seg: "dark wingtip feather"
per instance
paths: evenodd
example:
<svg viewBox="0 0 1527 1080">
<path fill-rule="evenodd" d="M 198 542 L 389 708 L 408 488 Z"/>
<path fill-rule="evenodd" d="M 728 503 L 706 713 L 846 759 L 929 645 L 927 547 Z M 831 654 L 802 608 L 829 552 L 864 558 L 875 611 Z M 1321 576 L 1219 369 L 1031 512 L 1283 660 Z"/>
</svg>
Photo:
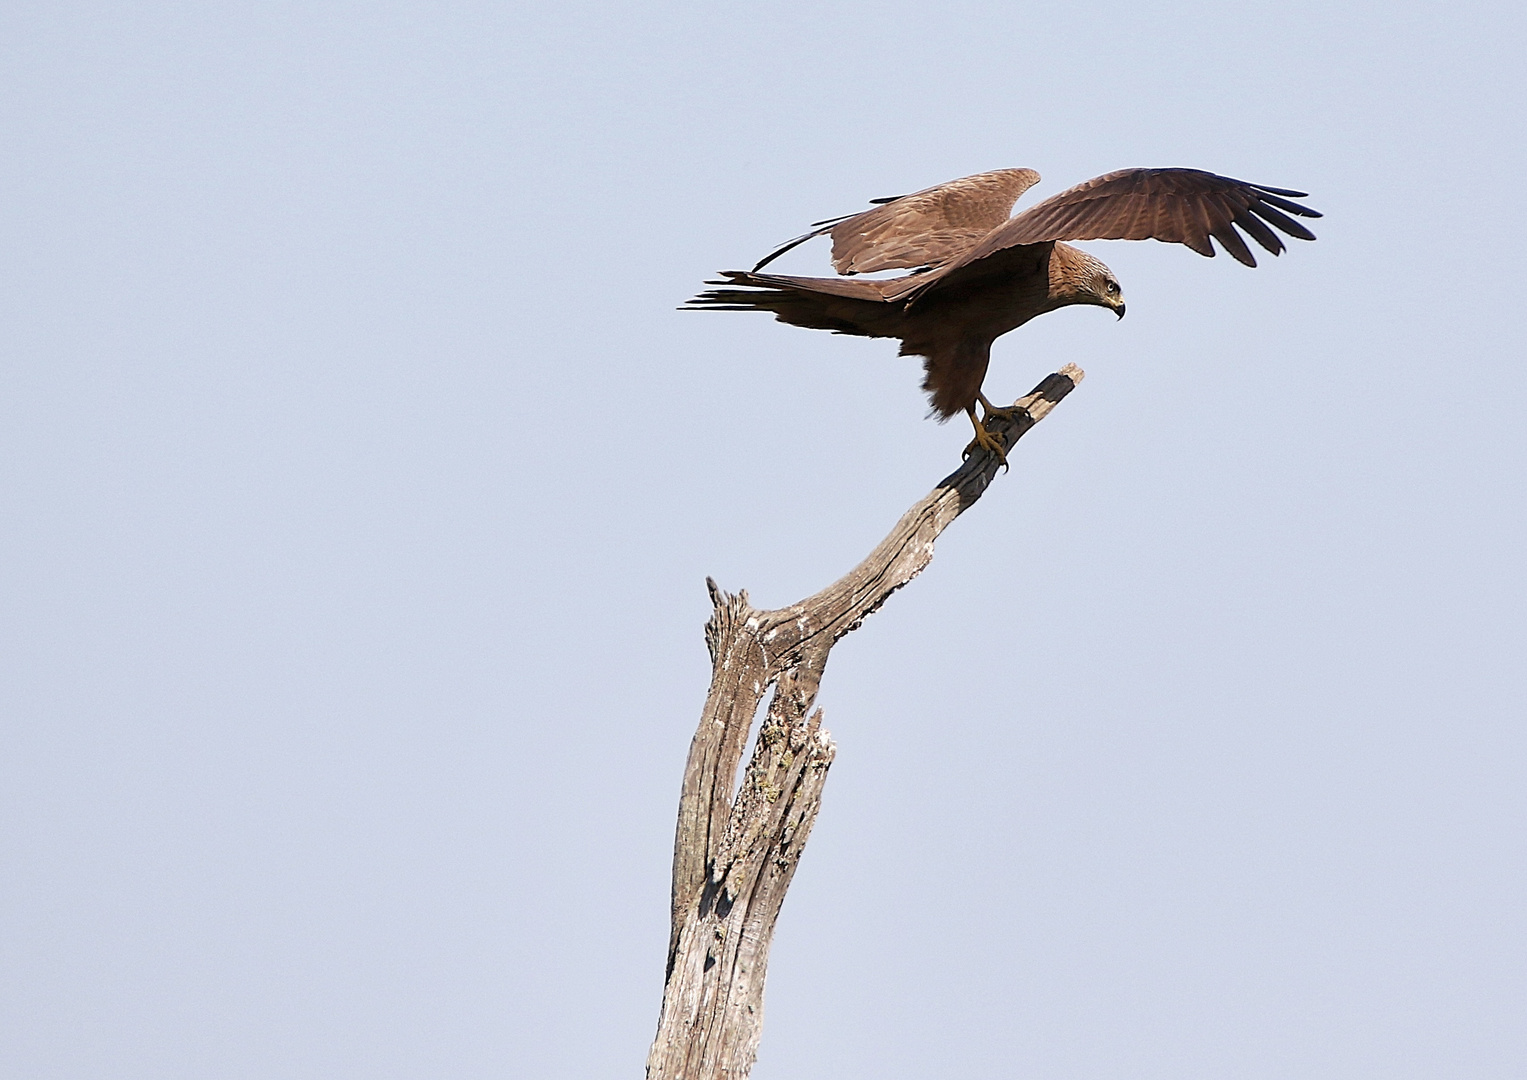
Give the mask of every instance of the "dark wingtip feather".
<svg viewBox="0 0 1527 1080">
<path fill-rule="evenodd" d="M 1240 235 L 1229 222 L 1220 227 L 1211 229 L 1210 234 L 1234 258 L 1239 262 L 1249 267 L 1255 268 L 1257 264 L 1255 257 L 1251 252 Z"/>
<path fill-rule="evenodd" d="M 1252 184 L 1248 185 L 1259 191 L 1292 198 L 1307 198 L 1309 193 L 1290 189 L 1284 189 L 1258 184 Z"/>
<path fill-rule="evenodd" d="M 753 267 L 753 272 L 756 272 L 789 251 L 811 239 L 822 234 L 826 229 L 815 229 L 786 243 L 766 256 Z"/>
<path fill-rule="evenodd" d="M 1276 257 L 1286 248 L 1279 236 L 1258 217 L 1249 211 L 1242 211 L 1233 220 L 1234 224 L 1249 235 L 1266 250 Z"/>
<path fill-rule="evenodd" d="M 1260 201 L 1251 205 L 1248 209 L 1275 227 L 1289 235 L 1304 240 L 1316 240 L 1315 235 L 1304 226 L 1263 201 Z"/>
<path fill-rule="evenodd" d="M 1189 233 L 1185 235 L 1181 242 L 1191 250 L 1200 255 L 1211 258 L 1215 257 L 1216 252 L 1206 232 L 1201 234 L 1195 233 Z"/>
<path fill-rule="evenodd" d="M 789 251 L 811 239 L 829 232 L 832 227 L 858 215 L 860 211 L 817 221 L 811 223 L 811 231 L 795 238 L 774 250 L 752 268 L 755 273 Z M 872 203 L 885 203 L 897 201 L 899 197 L 871 200 Z"/>
<path fill-rule="evenodd" d="M 1319 218 L 1323 216 L 1320 212 L 1302 204 L 1292 202 L 1285 198 L 1278 198 L 1278 194 L 1299 197 L 1308 197 L 1303 193 L 1287 191 L 1282 189 L 1266 188 L 1259 185 L 1250 185 L 1261 197 L 1262 201 L 1298 216 L 1310 218 Z"/>
</svg>

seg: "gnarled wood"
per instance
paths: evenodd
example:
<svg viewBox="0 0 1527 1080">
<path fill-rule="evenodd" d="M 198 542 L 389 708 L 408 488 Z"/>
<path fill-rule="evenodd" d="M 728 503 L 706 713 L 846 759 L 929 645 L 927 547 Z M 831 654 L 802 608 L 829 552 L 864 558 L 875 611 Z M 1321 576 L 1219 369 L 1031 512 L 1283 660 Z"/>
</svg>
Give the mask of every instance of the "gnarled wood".
<svg viewBox="0 0 1527 1080">
<path fill-rule="evenodd" d="M 976 453 L 903 515 L 889 535 L 854 570 L 816 594 L 786 608 L 761 612 L 749 604 L 746 591 L 730 596 L 708 580 L 714 611 L 705 629 L 714 675 L 687 761 L 679 809 L 673 869 L 672 922 L 663 1008 L 647 1066 L 647 1080 L 744 1080 L 753 1065 L 762 1024 L 763 991 L 769 949 L 778 913 L 814 821 L 835 747 L 813 705 L 831 647 L 928 565 L 937 535 L 983 494 L 1000 467 L 994 454 Z M 1082 379 L 1081 369 L 1068 364 L 1018 401 L 1012 418 L 993 418 L 986 426 L 1010 448 Z M 770 686 L 775 689 L 736 796 L 731 791 L 752 721 Z"/>
</svg>

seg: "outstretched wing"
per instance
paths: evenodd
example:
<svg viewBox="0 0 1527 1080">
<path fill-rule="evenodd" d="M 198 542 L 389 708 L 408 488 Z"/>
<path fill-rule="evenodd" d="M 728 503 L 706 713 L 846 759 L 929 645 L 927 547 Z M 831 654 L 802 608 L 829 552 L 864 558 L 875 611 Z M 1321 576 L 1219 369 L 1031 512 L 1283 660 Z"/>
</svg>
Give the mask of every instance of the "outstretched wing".
<svg viewBox="0 0 1527 1080">
<path fill-rule="evenodd" d="M 1196 169 L 1125 169 L 1092 179 L 1035 205 L 986 237 L 959 261 L 964 266 L 1009 247 L 1052 241 L 1104 239 L 1152 239 L 1183 244 L 1209 258 L 1215 254 L 1211 236 L 1238 261 L 1251 267 L 1257 264 L 1237 227 L 1275 256 L 1285 248 L 1274 228 L 1299 239 L 1316 239 L 1309 230 L 1288 215 L 1318 219 L 1322 214 L 1290 199 L 1304 198 L 1306 193 L 1253 184 Z"/>
<path fill-rule="evenodd" d="M 894 269 L 937 267 L 963 255 L 1009 218 L 1013 206 L 1022 193 L 1039 181 L 1039 173 L 1029 169 L 1005 169 L 957 179 L 907 196 L 875 201 L 883 205 L 855 215 L 814 223 L 818 228 L 779 247 L 754 267 L 754 273 L 801 243 L 826 233 L 833 238 L 832 261 L 838 273 L 848 275 Z"/>
</svg>

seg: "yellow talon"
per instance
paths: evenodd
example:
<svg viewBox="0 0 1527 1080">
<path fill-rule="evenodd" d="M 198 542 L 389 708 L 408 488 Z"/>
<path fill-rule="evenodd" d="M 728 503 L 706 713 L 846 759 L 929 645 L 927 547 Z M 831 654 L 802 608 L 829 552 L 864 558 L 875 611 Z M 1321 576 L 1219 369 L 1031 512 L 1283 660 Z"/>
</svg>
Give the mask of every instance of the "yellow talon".
<svg viewBox="0 0 1527 1080">
<path fill-rule="evenodd" d="M 968 458 L 979 450 L 985 450 L 995 454 L 1004 469 L 1009 468 L 1006 456 L 1006 448 L 1002 440 L 996 435 L 988 430 L 977 416 L 973 405 L 966 410 L 975 429 L 975 437 L 962 454 L 962 458 Z M 993 416 L 993 411 L 987 404 L 987 417 Z"/>
</svg>

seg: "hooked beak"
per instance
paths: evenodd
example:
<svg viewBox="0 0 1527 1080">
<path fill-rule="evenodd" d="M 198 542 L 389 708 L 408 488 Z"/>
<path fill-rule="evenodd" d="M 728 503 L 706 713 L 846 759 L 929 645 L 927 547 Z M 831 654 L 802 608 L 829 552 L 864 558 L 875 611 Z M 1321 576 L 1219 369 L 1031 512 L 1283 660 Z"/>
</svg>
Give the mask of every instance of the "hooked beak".
<svg viewBox="0 0 1527 1080">
<path fill-rule="evenodd" d="M 1114 309 L 1118 319 L 1122 319 L 1124 317 L 1126 309 L 1126 304 L 1121 303 Z"/>
</svg>

